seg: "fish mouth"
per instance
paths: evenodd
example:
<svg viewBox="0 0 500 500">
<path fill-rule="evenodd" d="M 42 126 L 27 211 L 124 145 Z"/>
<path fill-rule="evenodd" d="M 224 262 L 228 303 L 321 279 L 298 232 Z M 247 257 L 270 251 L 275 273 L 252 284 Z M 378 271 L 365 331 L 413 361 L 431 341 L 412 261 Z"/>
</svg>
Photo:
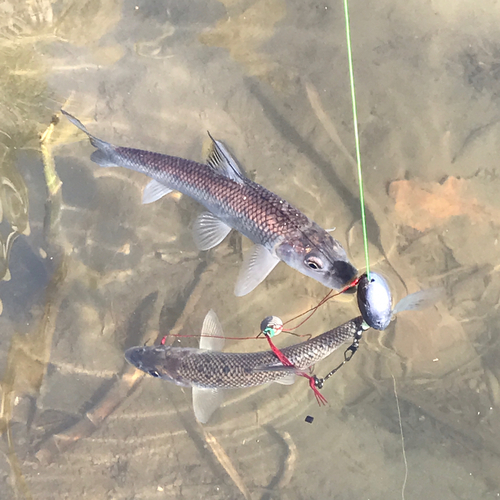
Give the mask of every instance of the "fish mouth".
<svg viewBox="0 0 500 500">
<path fill-rule="evenodd" d="M 138 369 L 143 370 L 143 366 L 142 359 L 146 348 L 142 347 L 133 347 L 126 350 L 124 354 L 126 360 L 132 365 Z"/>
<path fill-rule="evenodd" d="M 173 350 L 173 355 L 170 346 L 154 345 L 153 346 L 133 347 L 126 350 L 124 356 L 127 361 L 136 368 L 153 377 L 164 379 L 181 386 L 190 387 L 189 381 L 185 381 L 177 372 L 179 361 L 183 354 L 188 354 L 192 350 L 179 348 Z"/>
<path fill-rule="evenodd" d="M 336 261 L 333 265 L 331 273 L 331 286 L 337 289 L 341 289 L 347 285 L 354 280 L 358 273 L 358 271 L 350 262 L 346 261 Z"/>
</svg>

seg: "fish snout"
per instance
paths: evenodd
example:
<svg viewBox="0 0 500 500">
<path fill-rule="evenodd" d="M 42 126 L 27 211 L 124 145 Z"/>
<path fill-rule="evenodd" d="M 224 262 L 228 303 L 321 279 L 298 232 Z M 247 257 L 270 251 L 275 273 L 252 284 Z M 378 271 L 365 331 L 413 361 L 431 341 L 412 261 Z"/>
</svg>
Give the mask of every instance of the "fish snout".
<svg viewBox="0 0 500 500">
<path fill-rule="evenodd" d="M 144 347 L 133 347 L 126 350 L 124 355 L 126 360 L 131 364 L 137 368 L 141 370 L 143 369 L 143 365 L 142 361 L 146 348 Z"/>
<path fill-rule="evenodd" d="M 357 269 L 348 261 L 344 261 L 338 260 L 333 263 L 330 276 L 331 280 L 330 286 L 335 289 L 341 289 L 348 284 L 354 280 L 358 273 Z"/>
<path fill-rule="evenodd" d="M 176 372 L 179 362 L 178 356 L 184 351 L 182 348 L 172 350 L 170 346 L 154 345 L 151 346 L 135 347 L 126 350 L 125 355 L 126 360 L 135 367 L 140 370 L 151 376 L 168 380 L 178 384 Z"/>
</svg>

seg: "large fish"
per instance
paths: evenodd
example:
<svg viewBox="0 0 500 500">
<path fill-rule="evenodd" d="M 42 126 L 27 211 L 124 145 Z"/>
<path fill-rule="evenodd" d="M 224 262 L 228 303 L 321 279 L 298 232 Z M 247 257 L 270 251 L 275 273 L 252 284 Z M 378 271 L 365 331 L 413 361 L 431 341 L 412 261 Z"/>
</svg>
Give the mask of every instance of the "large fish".
<svg viewBox="0 0 500 500">
<path fill-rule="evenodd" d="M 186 348 L 161 345 L 134 347 L 127 350 L 124 356 L 132 365 L 152 376 L 164 379 L 184 387 L 192 387 L 193 391 L 192 397 L 195 416 L 202 423 L 206 423 L 212 414 L 222 403 L 224 389 L 245 388 L 273 382 L 289 385 L 294 382 L 296 371 L 307 369 L 330 354 L 346 341 L 359 335 L 369 327 L 360 316 L 340 326 L 307 341 L 281 349 L 282 354 L 292 363 L 293 367 L 283 365 L 271 350 L 246 353 L 226 353 L 221 351 L 224 345 L 224 337 L 221 326 L 215 313 L 211 310 L 205 317 L 200 338 L 200 348 Z"/>
<path fill-rule="evenodd" d="M 194 225 L 194 238 L 199 250 L 207 250 L 216 246 L 225 238 L 232 228 L 246 236 L 255 244 L 246 256 L 235 289 L 235 295 L 240 296 L 246 295 L 265 279 L 281 259 L 291 267 L 333 289 L 340 289 L 356 276 L 357 270 L 349 261 L 342 246 L 325 231 L 301 212 L 280 197 L 244 176 L 237 163 L 221 142 L 212 139 L 212 150 L 206 164 L 162 154 L 124 147 L 118 147 L 92 136 L 79 120 L 63 110 L 63 112 L 73 124 L 87 134 L 92 145 L 98 149 L 91 154 L 91 160 L 103 167 L 122 166 L 145 174 L 153 179 L 144 190 L 143 203 L 150 203 L 175 190 L 191 197 L 203 205 L 208 211 L 199 215 Z"/>
</svg>

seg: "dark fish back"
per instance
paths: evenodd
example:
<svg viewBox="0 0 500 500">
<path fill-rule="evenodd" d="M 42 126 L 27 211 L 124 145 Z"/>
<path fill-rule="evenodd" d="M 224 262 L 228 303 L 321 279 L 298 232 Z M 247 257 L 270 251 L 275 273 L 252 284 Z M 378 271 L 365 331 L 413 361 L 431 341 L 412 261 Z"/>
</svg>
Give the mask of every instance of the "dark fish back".
<svg viewBox="0 0 500 500">
<path fill-rule="evenodd" d="M 115 152 L 115 160 L 117 164 L 139 171 L 169 187 L 195 199 L 231 227 L 234 227 L 253 241 L 265 246 L 272 245 L 278 240 L 291 232 L 310 225 L 310 219 L 283 199 L 262 186 L 247 179 L 240 183 L 226 177 L 210 166 L 182 158 L 125 147 L 116 147 Z"/>
</svg>

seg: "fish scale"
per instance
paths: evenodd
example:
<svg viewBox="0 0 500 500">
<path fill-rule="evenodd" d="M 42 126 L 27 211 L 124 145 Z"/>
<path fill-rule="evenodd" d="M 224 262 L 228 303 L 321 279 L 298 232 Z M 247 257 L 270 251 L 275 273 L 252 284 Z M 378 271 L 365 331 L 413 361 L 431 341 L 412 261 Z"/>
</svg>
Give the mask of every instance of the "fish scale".
<svg viewBox="0 0 500 500">
<path fill-rule="evenodd" d="M 169 380 L 180 386 L 223 389 L 251 387 L 283 379 L 291 373 L 290 368 L 283 366 L 271 350 L 247 353 L 230 353 L 190 348 L 183 348 L 160 345 L 156 346 L 135 347 L 126 352 L 126 359 L 135 366 L 149 374 Z M 360 335 L 366 329 L 361 315 L 310 340 L 281 349 L 282 354 L 293 364 L 294 368 L 301 370 L 307 369 L 330 354 L 346 341 Z"/>
<path fill-rule="evenodd" d="M 195 199 L 204 205 L 209 211 L 218 216 L 231 226 L 237 227 L 239 231 L 253 241 L 257 241 L 264 246 L 272 246 L 292 230 L 309 227 L 312 221 L 297 209 L 264 187 L 246 178 L 245 184 L 240 184 L 220 174 L 210 166 L 193 161 L 167 155 L 130 148 L 117 147 L 114 152 L 119 158 L 120 165 L 143 173 L 169 187 Z"/>
</svg>

